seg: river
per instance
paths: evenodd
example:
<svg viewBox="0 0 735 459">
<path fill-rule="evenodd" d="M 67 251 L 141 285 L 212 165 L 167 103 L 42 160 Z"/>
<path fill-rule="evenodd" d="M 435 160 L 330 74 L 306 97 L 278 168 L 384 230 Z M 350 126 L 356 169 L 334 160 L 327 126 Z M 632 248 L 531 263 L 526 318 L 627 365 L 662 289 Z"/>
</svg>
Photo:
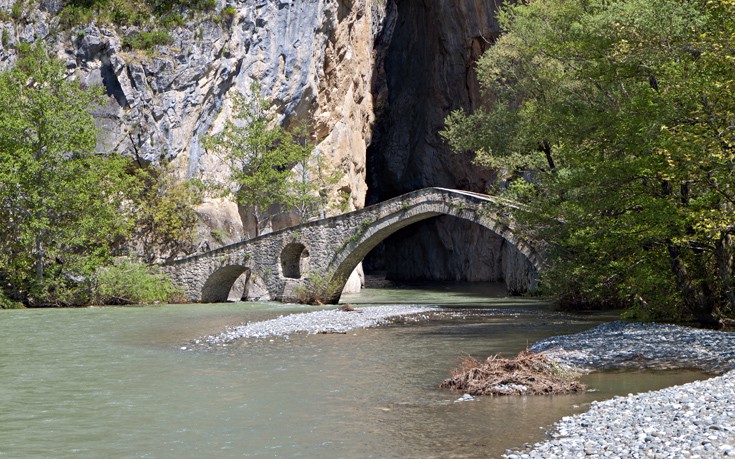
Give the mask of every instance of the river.
<svg viewBox="0 0 735 459">
<path fill-rule="evenodd" d="M 536 339 L 585 330 L 610 317 L 590 315 L 574 316 L 553 312 L 543 301 L 501 297 L 496 290 L 454 287 L 435 290 L 369 290 L 345 299 L 361 307 L 389 303 L 440 304 L 461 312 L 445 319 L 356 331 L 343 335 L 293 335 L 286 339 L 247 341 L 216 350 L 190 349 L 193 339 L 239 323 L 310 311 L 314 307 L 271 303 L 240 303 L 0 311 L 0 458 L 100 458 L 373 457 L 497 457 L 506 449 L 544 438 L 544 429 L 565 415 L 584 410 L 589 401 L 690 381 L 703 376 L 692 372 L 603 374 L 586 377 L 594 392 L 570 396 L 487 398 L 455 404 L 459 395 L 436 388 L 465 354 L 481 358 L 500 352 L 511 356 Z"/>
</svg>

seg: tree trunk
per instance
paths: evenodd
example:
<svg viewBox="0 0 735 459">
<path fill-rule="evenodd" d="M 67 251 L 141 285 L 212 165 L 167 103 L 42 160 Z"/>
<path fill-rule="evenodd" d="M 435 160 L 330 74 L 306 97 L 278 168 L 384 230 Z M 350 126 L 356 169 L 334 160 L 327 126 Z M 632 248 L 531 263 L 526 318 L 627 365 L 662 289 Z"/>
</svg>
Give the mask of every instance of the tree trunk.
<svg viewBox="0 0 735 459">
<path fill-rule="evenodd" d="M 36 259 L 35 267 L 36 269 L 36 279 L 39 284 L 43 283 L 44 277 L 44 256 L 42 248 L 42 244 L 40 238 L 37 238 L 35 243 Z"/>
<path fill-rule="evenodd" d="M 733 246 L 732 235 L 723 232 L 715 244 L 715 255 L 717 263 L 718 272 L 724 295 L 731 310 L 735 313 L 735 291 L 733 287 L 733 255 L 731 250 Z"/>
<path fill-rule="evenodd" d="M 676 280 L 677 287 L 686 308 L 692 315 L 697 322 L 704 325 L 712 325 L 716 322 L 713 316 L 713 306 L 705 293 L 702 285 L 697 285 L 691 277 L 684 262 L 681 258 L 681 248 L 669 242 L 668 247 L 671 268 Z"/>
<path fill-rule="evenodd" d="M 552 153 L 552 148 L 548 141 L 544 140 L 540 146 L 541 150 L 545 155 L 546 160 L 551 172 L 555 171 L 555 163 L 551 153 Z"/>
</svg>

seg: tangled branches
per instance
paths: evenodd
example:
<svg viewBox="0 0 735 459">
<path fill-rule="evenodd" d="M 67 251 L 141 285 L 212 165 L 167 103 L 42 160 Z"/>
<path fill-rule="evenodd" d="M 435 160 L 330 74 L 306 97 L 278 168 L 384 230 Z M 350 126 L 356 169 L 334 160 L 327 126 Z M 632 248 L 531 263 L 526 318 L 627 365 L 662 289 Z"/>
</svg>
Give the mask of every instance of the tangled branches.
<svg viewBox="0 0 735 459">
<path fill-rule="evenodd" d="M 586 390 L 586 386 L 575 379 L 576 374 L 561 367 L 542 353 L 533 353 L 527 350 L 520 353 L 515 359 L 506 359 L 497 355 L 488 357 L 483 363 L 471 357 L 465 358 L 457 369 L 452 370 L 451 377 L 442 382 L 441 388 L 474 395 L 528 395 L 561 394 L 580 392 Z"/>
</svg>

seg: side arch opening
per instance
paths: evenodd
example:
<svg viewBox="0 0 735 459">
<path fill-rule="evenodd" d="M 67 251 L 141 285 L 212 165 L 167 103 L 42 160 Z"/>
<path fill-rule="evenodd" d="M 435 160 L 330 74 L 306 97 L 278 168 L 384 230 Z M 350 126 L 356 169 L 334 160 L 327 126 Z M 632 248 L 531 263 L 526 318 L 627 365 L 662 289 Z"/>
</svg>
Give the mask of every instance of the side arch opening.
<svg viewBox="0 0 735 459">
<path fill-rule="evenodd" d="M 300 279 L 304 273 L 308 271 L 309 263 L 309 252 L 303 243 L 294 242 L 286 245 L 282 250 L 280 256 L 281 269 L 284 277 L 292 279 Z"/>
<path fill-rule="evenodd" d="M 246 295 L 247 287 L 251 272 L 249 268 L 239 265 L 231 265 L 220 268 L 211 274 L 203 286 L 201 294 L 201 302 L 209 303 L 222 302 L 228 301 L 231 292 L 236 283 L 242 283 L 243 287 L 237 290 L 244 290 L 239 295 L 241 298 Z M 238 281 L 239 280 L 242 276 L 242 280 Z"/>
</svg>

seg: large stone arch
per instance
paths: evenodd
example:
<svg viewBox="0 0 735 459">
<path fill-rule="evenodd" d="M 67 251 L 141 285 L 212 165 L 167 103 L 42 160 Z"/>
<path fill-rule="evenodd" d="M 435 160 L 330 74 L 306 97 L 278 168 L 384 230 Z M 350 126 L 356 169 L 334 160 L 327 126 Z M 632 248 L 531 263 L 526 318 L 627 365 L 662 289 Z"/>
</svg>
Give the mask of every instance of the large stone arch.
<svg viewBox="0 0 735 459">
<path fill-rule="evenodd" d="M 511 227 L 495 214 L 488 211 L 482 211 L 480 206 L 473 202 L 466 204 L 448 201 L 440 197 L 415 204 L 403 204 L 399 210 L 382 216 L 372 223 L 362 222 L 354 236 L 337 252 L 328 269 L 332 274 L 334 290 L 325 299 L 332 302 L 337 302 L 342 288 L 353 269 L 360 263 L 371 250 L 388 237 L 401 229 L 423 220 L 442 215 L 447 215 L 476 223 L 490 230 L 507 241 L 528 260 L 535 270 L 534 275 L 542 268 L 542 255 L 529 243 L 516 235 Z"/>
<path fill-rule="evenodd" d="M 200 296 L 200 301 L 206 303 L 227 302 L 229 293 L 238 278 L 245 274 L 249 277 L 251 273 L 250 267 L 239 265 L 227 265 L 217 269 L 208 276 L 202 288 Z"/>
</svg>

